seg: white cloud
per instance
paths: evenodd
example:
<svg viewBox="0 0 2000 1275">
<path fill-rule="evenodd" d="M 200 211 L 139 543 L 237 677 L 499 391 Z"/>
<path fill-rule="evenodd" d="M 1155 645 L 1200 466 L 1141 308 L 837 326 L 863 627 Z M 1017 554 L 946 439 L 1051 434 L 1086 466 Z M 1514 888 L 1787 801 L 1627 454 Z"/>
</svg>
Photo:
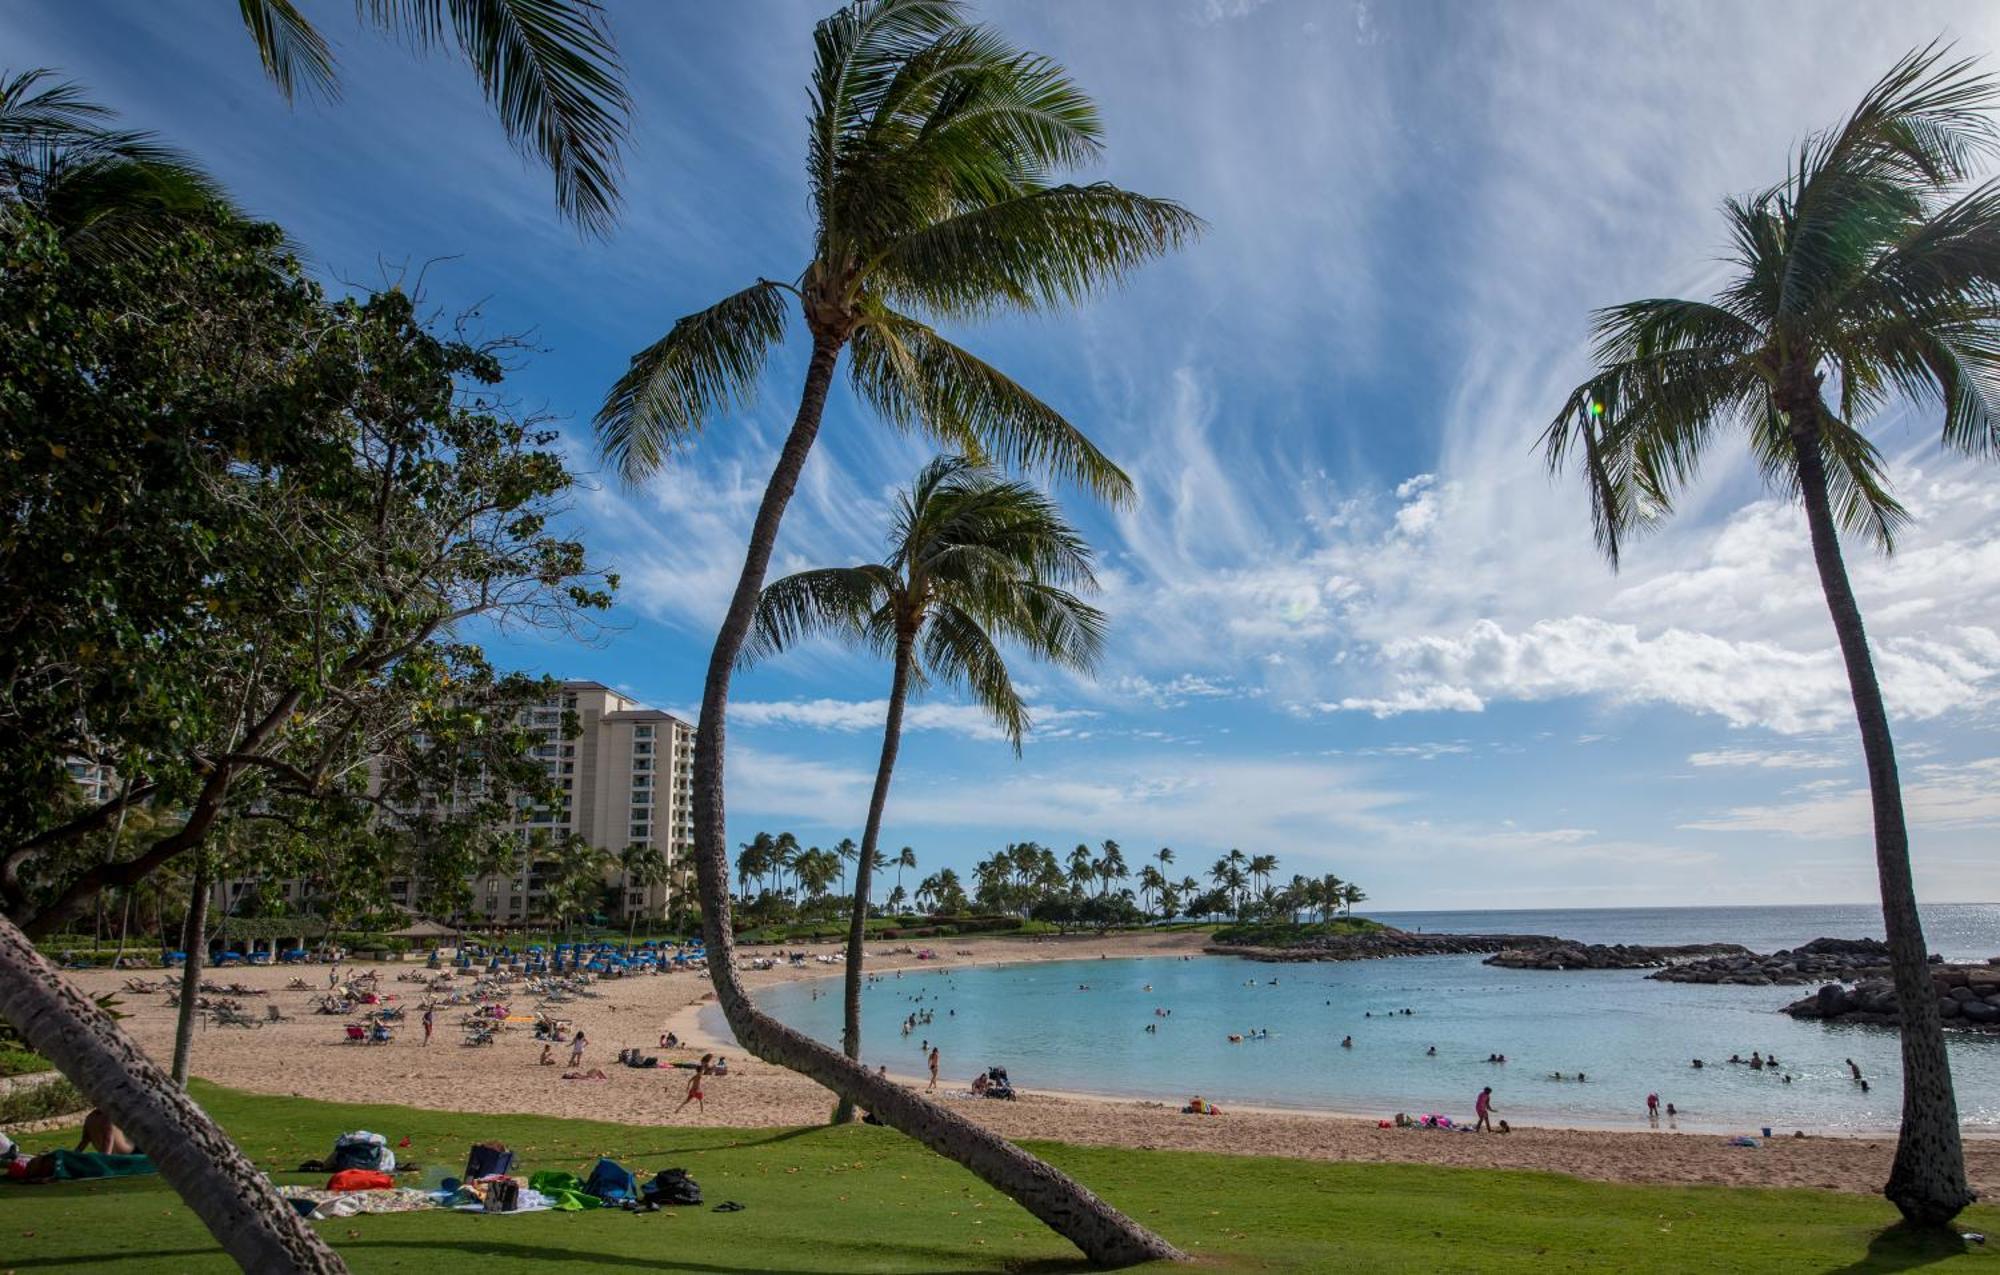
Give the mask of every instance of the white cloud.
<svg viewBox="0 0 2000 1275">
<path fill-rule="evenodd" d="M 773 701 L 734 701 L 728 712 L 733 724 L 752 727 L 790 727 L 833 732 L 881 732 L 887 715 L 887 700 L 848 700 L 822 698 L 803 700 Z M 920 702 L 906 706 L 903 724 L 905 731 L 942 731 L 979 739 L 1002 739 L 1006 735 L 985 710 L 969 704 Z M 1050 735 L 1050 728 L 1090 720 L 1100 715 L 1090 710 L 1029 706 L 1033 734 Z"/>
<path fill-rule="evenodd" d="M 1906 775 L 1902 789 L 1907 819 L 1912 827 L 1947 830 L 2000 827 L 2000 758 L 1987 758 L 1963 764 L 1931 764 L 1916 767 Z M 1800 801 L 1735 807 L 1722 814 L 1682 824 L 1687 829 L 1711 832 L 1781 833 L 1810 840 L 1867 837 L 1873 827 L 1869 795 L 1866 785 L 1841 785 Z"/>
<path fill-rule="evenodd" d="M 1688 762 L 1697 767 L 1755 768 L 1805 770 L 1841 768 L 1849 763 L 1846 759 L 1829 754 L 1799 750 L 1763 750 L 1751 748 L 1724 748 L 1697 752 L 1689 755 Z"/>
</svg>

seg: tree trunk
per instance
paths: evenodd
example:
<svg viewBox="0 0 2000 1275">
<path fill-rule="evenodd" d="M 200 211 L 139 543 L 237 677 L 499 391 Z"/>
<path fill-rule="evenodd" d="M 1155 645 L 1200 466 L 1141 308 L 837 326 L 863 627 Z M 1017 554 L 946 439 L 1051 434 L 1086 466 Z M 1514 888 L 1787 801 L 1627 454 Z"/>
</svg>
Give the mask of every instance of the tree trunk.
<svg viewBox="0 0 2000 1275">
<path fill-rule="evenodd" d="M 1891 971 L 1901 1013 L 1903 1107 L 1900 1137 L 1884 1194 L 1912 1225 L 1941 1228 L 1976 1199 L 1966 1178 L 1960 1128 L 1941 1018 L 1915 898 L 1906 825 L 1890 728 L 1860 613 L 1848 579 L 1829 502 L 1826 476 L 1816 433 L 1798 441 L 1799 475 L 1815 560 L 1850 683 L 1871 790 L 1876 858 Z"/>
<path fill-rule="evenodd" d="M 14 1024 L 31 1048 L 50 1060 L 90 1101 L 103 1110 L 153 1159 L 161 1174 L 244 1271 L 344 1275 L 345 1265 L 198 1105 L 159 1069 L 110 1017 L 75 990 L 13 924 L 0 917 L 0 1014 Z"/>
<path fill-rule="evenodd" d="M 205 861 L 198 860 L 194 871 L 191 899 L 182 937 L 182 945 L 185 955 L 171 1072 L 173 1083 L 184 1087 L 188 1076 L 196 1004 L 207 941 L 208 876 Z"/>
<path fill-rule="evenodd" d="M 864 1105 L 883 1122 L 964 1166 L 1018 1202 L 1102 1266 L 1185 1256 L 1065 1175 L 978 1126 L 757 1011 L 735 977 L 724 796 L 725 720 L 731 674 L 747 636 L 785 509 L 815 439 L 842 339 L 817 332 L 800 406 L 759 507 L 739 580 L 717 637 L 707 671 L 693 763 L 694 856 L 710 975 L 733 1035 L 751 1054 L 807 1075 L 849 1101 Z"/>
<path fill-rule="evenodd" d="M 873 860 L 900 741 L 901 726 L 914 656 L 915 632 L 898 635 L 883 743 L 855 873 L 855 892 L 847 948 L 844 984 L 843 1054 L 859 1063 L 861 1056 L 861 1002 L 864 972 L 864 946 Z M 846 1123 L 854 1119 L 855 1105 L 843 1096 L 836 1107 L 832 1123 Z"/>
</svg>

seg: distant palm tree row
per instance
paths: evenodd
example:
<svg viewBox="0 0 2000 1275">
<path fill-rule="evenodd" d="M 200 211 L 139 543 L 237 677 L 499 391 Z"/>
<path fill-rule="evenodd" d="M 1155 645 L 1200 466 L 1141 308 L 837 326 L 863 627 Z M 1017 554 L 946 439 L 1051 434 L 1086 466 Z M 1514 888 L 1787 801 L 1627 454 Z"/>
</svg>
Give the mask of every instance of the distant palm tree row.
<svg viewBox="0 0 2000 1275">
<path fill-rule="evenodd" d="M 873 870 L 895 869 L 896 877 L 879 910 L 896 915 L 912 906 L 933 914 L 959 914 L 974 910 L 1050 920 L 1076 919 L 1072 910 L 1089 900 L 1103 901 L 1094 910 L 1105 921 L 1190 918 L 1326 920 L 1368 899 L 1360 885 L 1330 873 L 1315 877 L 1296 873 L 1279 884 L 1279 858 L 1273 854 L 1249 855 L 1236 848 L 1217 858 L 1204 876 L 1173 874 L 1177 852 L 1164 846 L 1133 871 L 1118 841 L 1105 839 L 1096 850 L 1081 842 L 1064 857 L 1033 840 L 1009 844 L 973 866 L 971 893 L 956 871 L 948 867 L 926 876 L 906 892 L 902 874 L 919 866 L 915 850 L 907 845 L 894 857 L 878 854 Z M 830 850 L 803 846 L 794 834 L 761 832 L 739 846 L 736 865 L 740 904 L 754 916 L 792 907 L 800 915 L 826 915 L 852 897 L 845 890 L 845 868 L 859 853 L 853 839 L 844 839 Z"/>
<path fill-rule="evenodd" d="M 1275 884 L 1280 862 L 1275 854 L 1247 855 L 1237 848 L 1218 858 L 1206 873 L 1207 889 L 1196 875 L 1173 876 L 1177 852 L 1164 846 L 1133 872 L 1118 841 L 1105 839 L 1096 851 L 1081 842 L 1063 857 L 1035 842 L 1014 843 L 975 865 L 975 902 L 985 910 L 1018 912 L 1025 916 L 1058 909 L 1063 902 L 1092 898 L 1119 899 L 1132 906 L 1135 916 L 1170 920 L 1176 917 L 1301 918 L 1310 913 L 1322 920 L 1368 898 L 1359 886 L 1330 873 L 1316 878 L 1295 873 L 1287 884 Z M 1136 880 L 1136 888 L 1119 884 Z"/>
</svg>

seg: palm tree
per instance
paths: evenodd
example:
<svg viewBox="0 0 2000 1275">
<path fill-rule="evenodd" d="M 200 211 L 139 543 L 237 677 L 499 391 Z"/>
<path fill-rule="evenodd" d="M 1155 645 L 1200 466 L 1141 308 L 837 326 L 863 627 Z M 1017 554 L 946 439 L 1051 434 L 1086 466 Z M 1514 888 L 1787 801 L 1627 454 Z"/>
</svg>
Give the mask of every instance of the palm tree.
<svg viewBox="0 0 2000 1275">
<path fill-rule="evenodd" d="M 865 905 L 867 897 L 862 887 L 863 875 L 859 870 L 858 862 L 859 850 L 852 838 L 844 838 L 834 846 L 833 852 L 837 857 L 837 881 L 842 891 L 846 889 L 846 864 L 851 861 L 857 862 L 857 884 L 855 894 Z M 869 862 L 871 870 L 875 860 L 871 857 Z"/>
<path fill-rule="evenodd" d="M 784 513 L 815 438 L 840 355 L 848 350 L 853 389 L 892 424 L 921 432 L 957 452 L 1035 468 L 1123 501 L 1131 492 L 1128 478 L 1054 409 L 914 316 L 912 310 L 947 319 L 1054 308 L 1096 291 L 1192 237 L 1201 223 L 1178 205 L 1109 186 L 1050 183 L 1102 147 L 1096 110 L 1053 61 L 1017 52 L 993 31 L 967 23 L 957 0 L 855 0 L 817 25 L 807 163 L 816 230 L 810 260 L 789 282 L 764 279 L 681 321 L 633 361 L 597 416 L 601 447 L 630 480 L 647 477 L 709 420 L 748 396 L 784 326 L 787 296 L 797 301 L 812 347 L 798 409 L 754 519 L 747 556 L 707 667 L 694 762 L 695 851 L 713 979 L 731 1030 L 750 1053 L 801 1071 L 983 1177 L 1101 1262 L 1137 1261 L 1170 1254 L 1172 1248 L 1030 1155 L 760 1013 L 735 982 L 726 880 L 723 740 L 731 675 L 748 634 Z"/>
<path fill-rule="evenodd" d="M 525 153 L 534 155 L 552 170 L 560 212 L 590 234 L 604 234 L 615 220 L 620 148 L 631 103 L 623 85 L 623 72 L 596 0 L 357 0 L 356 18 L 402 38 L 421 53 L 452 39 L 471 66 L 510 139 Z M 332 49 L 296 7 L 295 0 L 238 0 L 242 17 L 270 79 L 289 103 L 302 87 L 331 98 L 338 92 Z"/>
<path fill-rule="evenodd" d="M 915 900 L 920 908 L 928 908 L 938 896 L 940 883 L 937 875 L 933 874 L 920 882 L 915 893 Z"/>
<path fill-rule="evenodd" d="M 906 898 L 903 886 L 899 883 L 891 889 L 885 904 L 886 910 L 891 916 L 900 914 Z"/>
<path fill-rule="evenodd" d="M 901 894 L 902 890 L 901 876 L 904 869 L 914 869 L 918 866 L 917 857 L 912 847 L 906 846 L 901 849 L 895 861 L 897 873 L 895 894 Z"/>
<path fill-rule="evenodd" d="M 1096 877 L 1096 866 L 1088 846 L 1080 843 L 1070 853 L 1067 860 L 1068 868 L 1068 876 L 1073 886 L 1079 889 Z"/>
<path fill-rule="evenodd" d="M 862 840 L 847 955 L 843 1049 L 849 1058 L 860 1058 L 860 1014 L 869 877 L 900 742 L 905 703 L 912 692 L 935 684 L 956 688 L 988 712 L 1018 753 L 1030 723 L 1027 707 L 1015 690 L 999 644 L 1008 642 L 1034 656 L 1071 670 L 1091 669 L 1103 644 L 1103 615 L 1069 590 L 1095 588 L 1090 549 L 1049 499 L 1029 486 L 956 456 L 931 460 L 899 498 L 883 562 L 801 572 L 771 583 L 761 598 L 744 658 L 750 662 L 785 650 L 810 637 L 826 635 L 860 643 L 893 661 L 883 745 Z M 988 892 L 1003 892 L 1015 873 L 1012 847 L 982 865 Z M 851 1119 L 852 1104 L 841 1102 L 835 1119 Z"/>
<path fill-rule="evenodd" d="M 1130 874 L 1126 866 L 1122 853 L 1122 849 L 1115 840 L 1107 839 L 1101 844 L 1103 853 L 1097 864 L 1097 874 L 1101 880 L 1100 897 L 1107 891 L 1112 881 L 1128 878 Z"/>
<path fill-rule="evenodd" d="M 624 878 L 623 906 L 628 914 L 628 950 L 635 939 L 638 909 L 631 904 L 630 895 L 634 886 L 646 891 L 671 879 L 671 868 L 665 856 L 657 847 L 642 843 L 629 845 L 617 855 Z"/>
<path fill-rule="evenodd" d="M 498 913 L 498 882 L 503 879 L 512 880 L 518 876 L 523 855 L 523 845 L 511 832 L 502 832 L 484 841 L 474 865 L 476 877 L 484 887 L 486 902 L 485 911 L 490 920 Z"/>
<path fill-rule="evenodd" d="M 773 868 L 776 858 L 776 844 L 770 833 L 759 831 L 750 842 L 740 844 L 738 857 L 736 861 L 740 885 L 747 898 L 752 881 L 766 878 Z"/>
<path fill-rule="evenodd" d="M 1149 913 L 1151 909 L 1151 900 L 1154 894 L 1164 891 L 1167 883 L 1165 878 L 1157 867 L 1149 863 L 1142 866 L 1138 875 L 1141 899 Z"/>
<path fill-rule="evenodd" d="M 779 894 L 787 893 L 783 875 L 790 870 L 796 877 L 796 867 L 804 851 L 795 835 L 789 832 L 782 832 L 774 840 L 770 864 L 776 876 L 776 889 Z"/>
<path fill-rule="evenodd" d="M 1340 898 L 1346 914 L 1351 918 L 1353 905 L 1366 901 L 1368 896 L 1362 888 L 1351 882 L 1346 882 L 1340 888 Z"/>
<path fill-rule="evenodd" d="M 937 885 L 935 896 L 939 910 L 950 915 L 965 911 L 967 901 L 961 880 L 955 870 L 947 867 L 939 872 L 935 878 Z"/>
<path fill-rule="evenodd" d="M 1248 869 L 1253 878 L 1260 882 L 1262 886 L 1268 887 L 1270 876 L 1277 871 L 1279 864 L 1278 856 L 1272 854 L 1256 855 L 1251 859 Z"/>
<path fill-rule="evenodd" d="M 1888 717 L 1840 545 L 1841 530 L 1865 536 L 1887 553 L 1905 516 L 1861 422 L 1893 396 L 1942 407 L 1944 445 L 1981 455 L 2000 447 L 2000 418 L 1992 397 L 2000 367 L 2000 188 L 1990 182 L 1960 194 L 1973 160 L 2000 147 L 1989 110 L 2000 101 L 2000 85 L 1935 44 L 1901 59 L 1839 127 L 1808 137 L 1783 183 L 1726 205 L 1736 274 L 1714 301 L 1642 299 L 1595 313 L 1597 374 L 1575 390 L 1544 437 L 1549 464 L 1559 470 L 1580 453 L 1591 493 L 1598 545 L 1615 566 L 1628 535 L 1666 517 L 1723 424 L 1741 425 L 1766 480 L 1803 505 L 1815 564 L 1848 675 L 1871 789 L 1876 858 L 1892 972 L 1902 1014 L 1904 1097 L 1901 1135 L 1885 1194 L 1913 1225 L 1942 1226 L 1971 1202 L 1948 1060 L 1912 883 L 1908 836 Z"/>
</svg>

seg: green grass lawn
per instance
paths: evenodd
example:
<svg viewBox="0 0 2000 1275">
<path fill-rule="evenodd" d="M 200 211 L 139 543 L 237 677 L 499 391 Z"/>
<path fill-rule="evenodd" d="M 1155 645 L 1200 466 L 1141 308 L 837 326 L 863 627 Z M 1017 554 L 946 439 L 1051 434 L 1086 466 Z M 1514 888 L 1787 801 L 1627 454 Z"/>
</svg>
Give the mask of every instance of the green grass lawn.
<svg viewBox="0 0 2000 1275">
<path fill-rule="evenodd" d="M 565 1168 L 582 1173 L 602 1153 L 644 1172 L 680 1164 L 699 1180 L 710 1204 L 737 1199 L 744 1212 L 579 1213 L 489 1217 L 448 1213 L 362 1217 L 316 1223 L 358 1272 L 757 1272 L 776 1275 L 858 1272 L 1068 1271 L 1086 1269 L 1067 1245 L 969 1174 L 881 1128 L 756 1131 L 623 1127 L 536 1117 L 492 1117 L 260 1097 L 198 1084 L 197 1096 L 261 1165 L 277 1170 L 326 1153 L 336 1133 L 362 1127 L 413 1141 L 403 1158 L 459 1169 L 470 1142 L 497 1136 L 517 1150 L 520 1169 Z M 1889 1228 L 1894 1211 L 1877 1199 L 1818 1192 L 1609 1186 L 1550 1175 L 1049 1146 L 1035 1148 L 1215 1268 L 1228 1271 L 1483 1272 L 1845 1272 L 1909 1270 L 1947 1261 L 1974 1271 L 1994 1256 L 1956 1241 L 1922 1244 Z M 123 1275 L 234 1270 L 184 1205 L 156 1178 L 36 1187 L 0 1186 L 0 1272 L 67 1270 Z M 2000 1210 L 1980 1207 L 1963 1219 L 1967 1228 L 2000 1231 Z M 74 1141 L 55 1134 L 25 1139 L 35 1149 Z M 279 1182 L 318 1182 L 320 1177 L 278 1174 Z"/>
</svg>

